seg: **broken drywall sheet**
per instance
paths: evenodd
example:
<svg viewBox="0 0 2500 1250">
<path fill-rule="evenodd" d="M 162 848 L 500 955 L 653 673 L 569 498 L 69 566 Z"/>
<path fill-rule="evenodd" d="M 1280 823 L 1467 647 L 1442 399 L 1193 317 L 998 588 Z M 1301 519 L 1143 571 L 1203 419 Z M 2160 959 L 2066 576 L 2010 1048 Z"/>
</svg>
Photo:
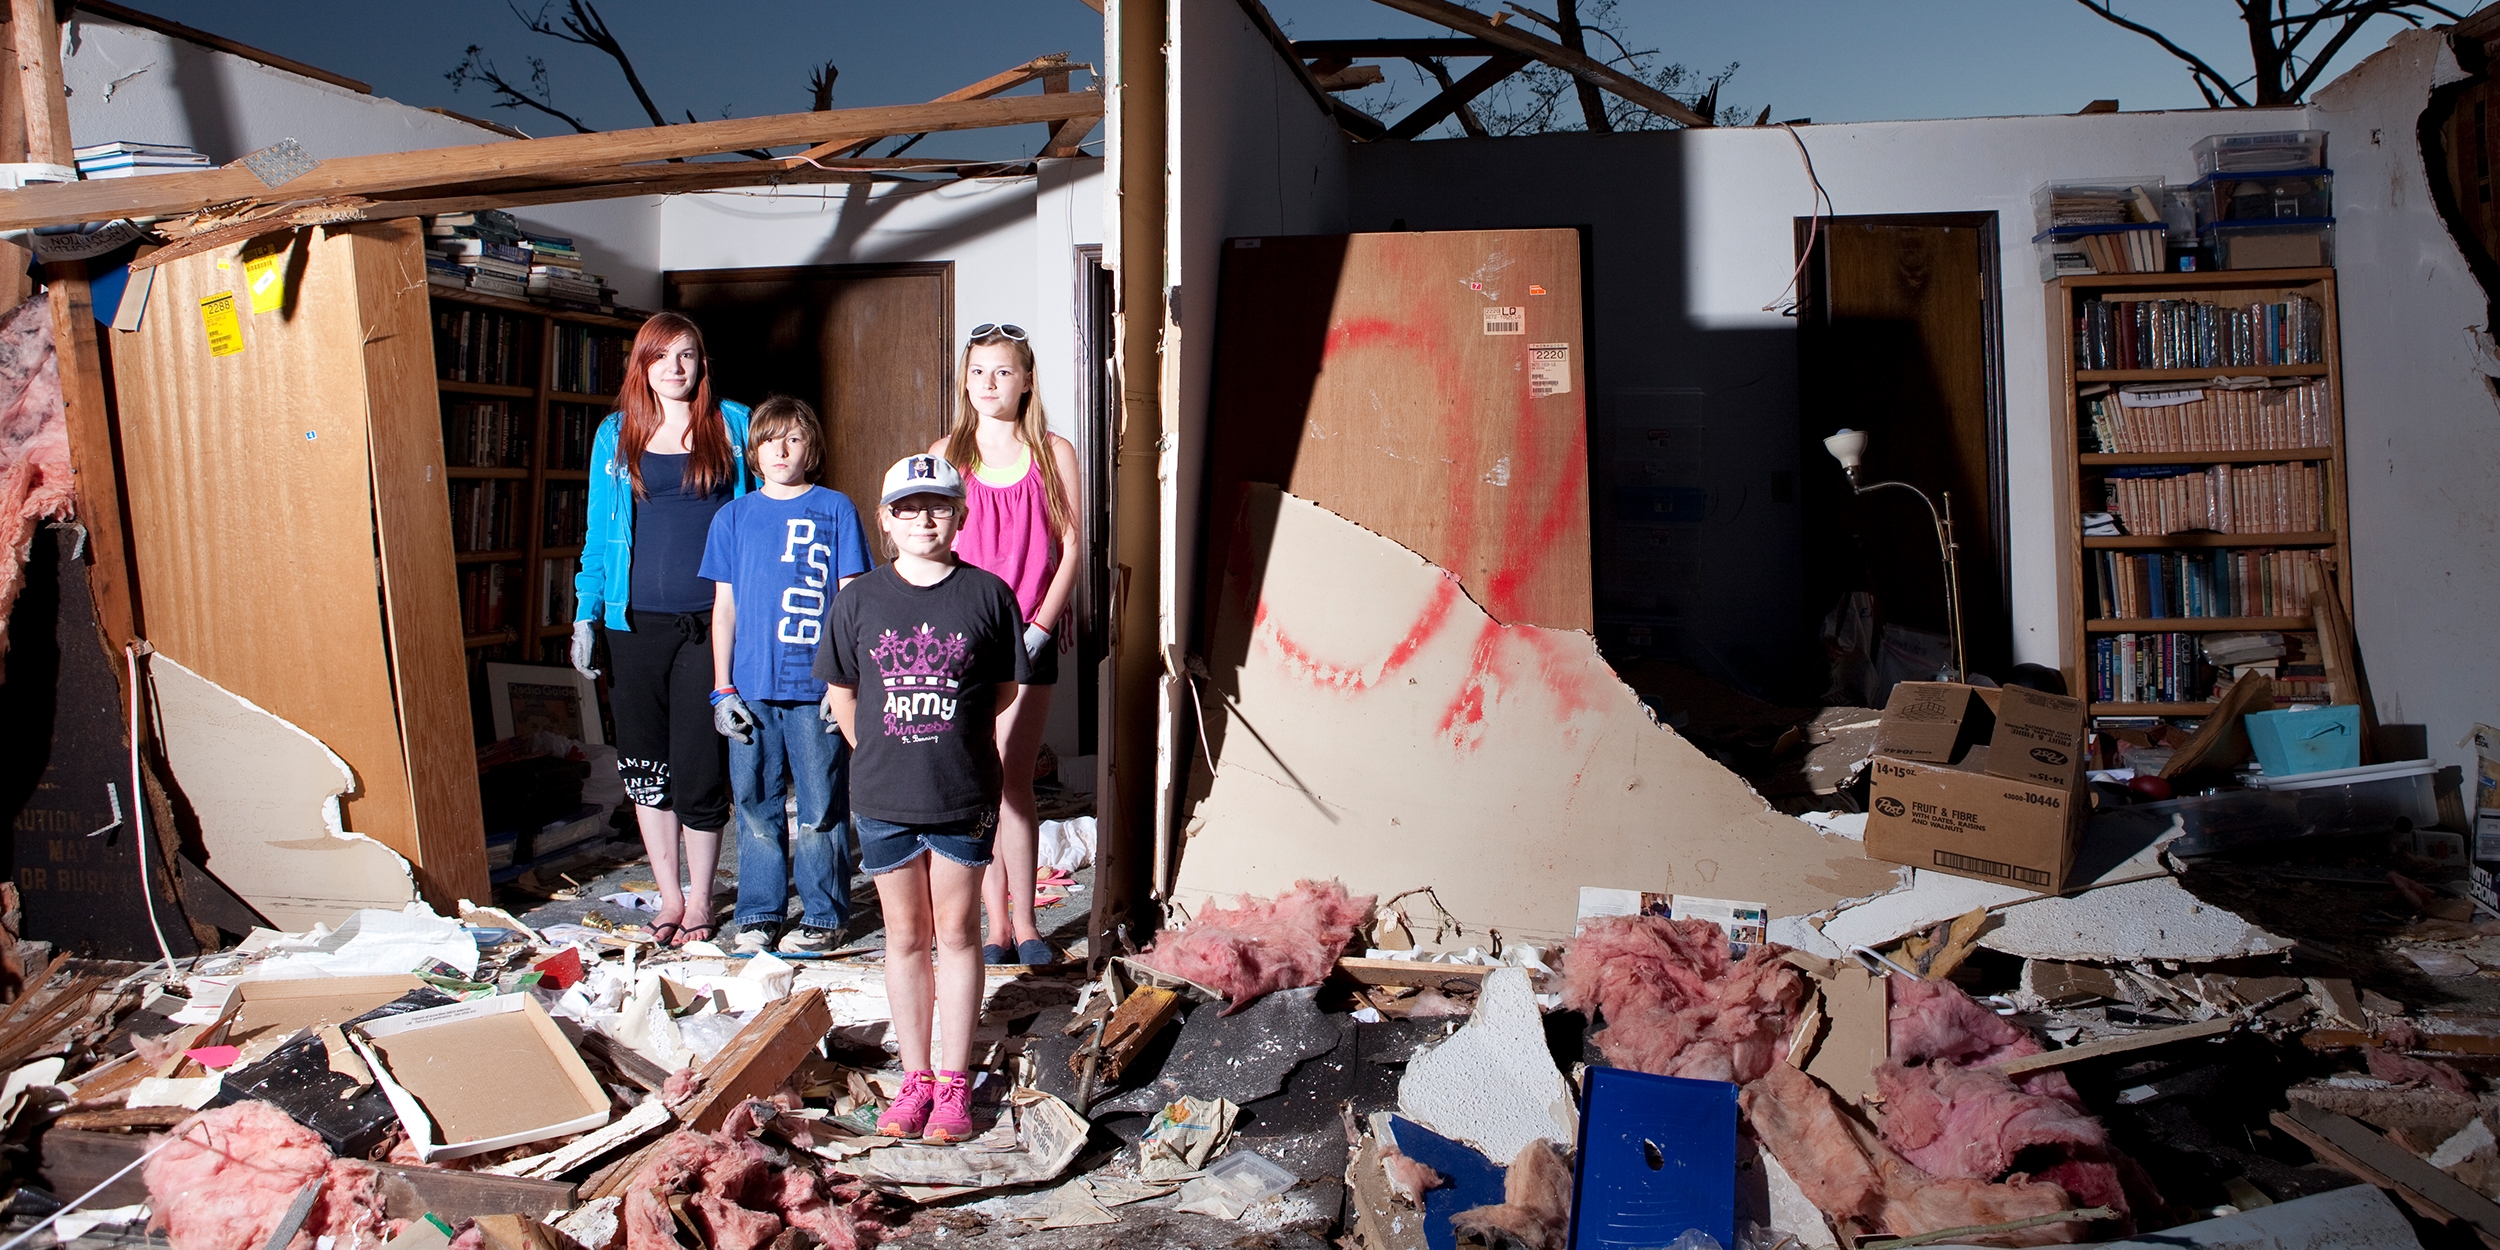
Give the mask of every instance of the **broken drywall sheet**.
<svg viewBox="0 0 2500 1250">
<path fill-rule="evenodd" d="M 1820 926 L 1823 938 L 1843 951 L 1855 946 L 1886 947 L 1906 935 L 1921 932 L 1979 908 L 1994 909 L 2043 896 L 2018 887 L 1914 868 L 1910 887 L 1843 910 Z"/>
<path fill-rule="evenodd" d="M 1336 875 L 1353 891 L 1391 896 L 1426 883 L 1460 923 L 1535 942 L 1566 939 L 1574 929 L 1579 886 L 1593 885 L 1762 901 L 1776 917 L 1809 913 L 1896 887 L 1894 868 L 1865 858 L 1860 846 L 1770 810 L 1741 780 L 1652 718 L 1581 633 L 1495 623 L 1448 575 L 1404 547 L 1271 486 L 1249 487 L 1215 618 L 1203 708 L 1218 766 L 1197 765 L 1176 893 L 1193 907 L 1208 895 L 1275 894 L 1316 871 Z"/>
<path fill-rule="evenodd" d="M 410 866 L 401 856 L 366 836 L 343 830 L 339 799 L 356 784 L 347 763 L 311 735 L 158 653 L 148 666 L 155 710 L 173 781 L 197 816 L 209 871 L 280 929 L 305 930 L 320 922 L 334 925 L 361 907 L 397 911 L 418 897 Z"/>
<path fill-rule="evenodd" d="M 1465 1140 L 1490 1158 L 1511 1158 L 1539 1139 L 1567 1144 L 1576 1141 L 1578 1117 L 1571 1088 L 1551 1057 L 1529 972 L 1517 967 L 1500 967 L 1488 972 L 1469 1022 L 1438 1046 L 1411 1059 L 1399 1084 L 1399 1109 L 1405 1115 L 1443 1135 Z"/>
<path fill-rule="evenodd" d="M 2151 960 L 2202 962 L 2278 953 L 2295 944 L 2261 929 L 2234 913 L 2201 900 L 2169 877 L 2117 884 L 2070 897 L 2045 897 L 2003 910 L 2000 923 L 1979 938 L 1980 946 L 2022 958 L 2096 962 Z"/>
</svg>

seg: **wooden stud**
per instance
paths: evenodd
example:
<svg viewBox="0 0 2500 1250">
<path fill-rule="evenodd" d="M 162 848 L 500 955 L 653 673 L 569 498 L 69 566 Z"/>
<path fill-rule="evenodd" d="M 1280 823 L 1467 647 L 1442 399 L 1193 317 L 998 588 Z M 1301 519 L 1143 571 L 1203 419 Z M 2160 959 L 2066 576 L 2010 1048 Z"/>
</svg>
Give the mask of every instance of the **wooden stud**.
<svg viewBox="0 0 2500 1250">
<path fill-rule="evenodd" d="M 2270 1122 L 2303 1143 L 2324 1160 L 2365 1181 L 2396 1193 L 2425 1217 L 2440 1222 L 2462 1221 L 2487 1246 L 2500 1250 L 2500 1206 L 2405 1149 L 2395 1146 L 2356 1119 L 2297 1102 L 2289 1110 L 2270 1113 Z"/>
<path fill-rule="evenodd" d="M 1105 1023 L 1099 1042 L 1100 1061 L 1097 1080 L 1106 1085 L 1117 1081 L 1125 1068 L 1178 1014 L 1182 999 L 1175 991 L 1151 986 L 1141 986 L 1128 995 Z M 1071 1054 L 1071 1066 L 1076 1067 L 1079 1055 Z"/>
<path fill-rule="evenodd" d="M 769 1097 L 792 1074 L 833 1026 L 823 990 L 812 988 L 775 1001 L 754 1016 L 703 1069 L 703 1089 L 684 1109 L 682 1120 L 689 1130 L 708 1133 L 717 1129 L 733 1109 L 749 1098 Z"/>
<path fill-rule="evenodd" d="M 1384 137 L 1389 140 L 1411 140 L 1452 114 L 1526 65 L 1528 58 L 1518 53 L 1504 52 L 1490 58 L 1458 80 L 1447 89 L 1390 127 Z"/>
<path fill-rule="evenodd" d="M 2082 1045 L 2005 1060 L 1990 1066 L 2007 1076 L 2012 1077 L 2096 1058 L 2176 1043 L 2220 1036 L 2231 1032 L 2239 1023 L 2236 1019 L 2225 1017 L 2130 1035 L 2108 1038 Z"/>
<path fill-rule="evenodd" d="M 0 230 L 72 224 L 143 215 L 170 216 L 237 201 L 298 200 L 431 189 L 453 194 L 480 180 L 562 175 L 565 171 L 822 141 L 835 136 L 949 131 L 1058 121 L 1102 114 L 1101 96 L 1090 92 L 811 112 L 440 148 L 421 151 L 334 158 L 275 189 L 240 165 L 150 177 L 35 186 L 0 193 Z M 40 8 L 43 0 L 11 0 L 14 5 Z"/>
</svg>

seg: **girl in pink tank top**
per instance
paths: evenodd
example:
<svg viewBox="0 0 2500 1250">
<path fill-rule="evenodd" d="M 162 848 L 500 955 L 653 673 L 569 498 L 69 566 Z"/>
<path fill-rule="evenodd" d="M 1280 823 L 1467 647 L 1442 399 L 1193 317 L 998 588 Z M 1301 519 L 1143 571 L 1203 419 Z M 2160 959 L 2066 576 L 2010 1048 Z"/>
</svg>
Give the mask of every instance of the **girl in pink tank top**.
<svg viewBox="0 0 2500 1250">
<path fill-rule="evenodd" d="M 996 847 L 982 890 L 989 926 L 983 954 L 987 963 L 1049 964 L 1057 956 L 1041 939 L 1034 913 L 1038 830 L 1033 784 L 1035 765 L 1057 675 L 1059 632 L 1074 580 L 1068 553 L 1079 549 L 1075 507 L 1077 473 L 1073 445 L 1050 431 L 1034 386 L 1034 354 L 1020 326 L 987 323 L 974 329 L 962 359 L 963 392 L 951 433 L 930 449 L 954 465 L 966 481 L 966 509 L 954 550 L 958 559 L 1001 577 L 1013 590 L 1026 623 L 1024 642 L 1032 660 L 1032 679 L 996 721 L 1003 782 Z"/>
</svg>

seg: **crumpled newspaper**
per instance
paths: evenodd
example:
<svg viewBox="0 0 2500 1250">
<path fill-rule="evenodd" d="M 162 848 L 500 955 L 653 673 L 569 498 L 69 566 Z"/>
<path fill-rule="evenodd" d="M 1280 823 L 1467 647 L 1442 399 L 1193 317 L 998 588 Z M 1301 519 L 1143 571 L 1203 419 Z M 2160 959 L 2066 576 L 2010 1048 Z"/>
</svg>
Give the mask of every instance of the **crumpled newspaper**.
<svg viewBox="0 0 2500 1250">
<path fill-rule="evenodd" d="M 1229 1137 L 1239 1108 L 1227 1100 L 1185 1097 L 1165 1105 L 1150 1122 L 1140 1140 L 1139 1177 L 1152 1181 L 1180 1180 L 1198 1173 Z"/>
</svg>

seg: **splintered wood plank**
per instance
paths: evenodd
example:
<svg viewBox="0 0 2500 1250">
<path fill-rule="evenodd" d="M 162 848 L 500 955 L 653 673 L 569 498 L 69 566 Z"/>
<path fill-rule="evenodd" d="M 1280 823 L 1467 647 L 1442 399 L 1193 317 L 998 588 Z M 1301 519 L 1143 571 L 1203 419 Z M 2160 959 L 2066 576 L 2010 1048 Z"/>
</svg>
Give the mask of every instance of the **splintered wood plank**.
<svg viewBox="0 0 2500 1250">
<path fill-rule="evenodd" d="M 714 1132 L 734 1108 L 749 1098 L 769 1097 L 800 1065 L 833 1026 L 823 989 L 811 988 L 775 1001 L 756 1014 L 704 1068 L 702 1091 L 684 1108 L 684 1127 L 697 1132 Z"/>
<path fill-rule="evenodd" d="M 423 863 L 380 611 L 360 302 L 352 232 L 309 229 L 280 240 L 287 293 L 281 307 L 253 314 L 241 247 L 194 256 L 159 268 L 142 328 L 117 337 L 113 360 L 133 549 L 151 642 L 181 665 L 312 735 L 352 768 L 358 788 L 340 803 L 345 826 Z M 242 350 L 212 355 L 206 310 L 224 297 Z"/>
<path fill-rule="evenodd" d="M 820 141 L 841 136 L 918 133 L 1052 122 L 1103 113 L 1102 96 L 1087 92 L 799 113 L 326 159 L 309 172 L 273 189 L 241 165 L 151 177 L 41 185 L 0 193 L 0 231 L 144 215 L 170 216 L 236 200 L 294 201 L 429 188 L 453 189 L 476 180 L 559 174 L 582 167 L 654 161 Z M 777 167 L 758 162 L 758 176 Z"/>
<path fill-rule="evenodd" d="M 2500 1250 L 2500 1206 L 2411 1152 L 2394 1145 L 2355 1119 L 2297 1102 L 2287 1111 L 2272 1112 L 2269 1121 L 2307 1146 L 2323 1159 L 2369 1183 L 2393 1191 L 2428 1219 L 2464 1222 L 2485 1246 Z"/>
<path fill-rule="evenodd" d="M 487 899 L 490 891 L 453 550 L 440 411 L 433 386 L 435 367 L 422 242 L 414 219 L 362 226 L 348 233 L 361 321 L 374 518 L 379 541 L 384 613 L 388 621 L 389 667 L 398 703 L 404 768 L 413 803 L 420 885 L 433 905 L 449 911 L 461 898 Z M 514 522 L 526 535 L 542 532 L 526 514 Z M 523 568 L 522 586 L 536 586 L 537 568 Z"/>
<path fill-rule="evenodd" d="M 1211 428 L 1207 594 L 1220 589 L 1245 483 L 1274 484 L 1405 546 L 1456 576 L 1467 593 L 1502 624 L 1592 630 L 1585 368 L 1579 234 L 1570 230 L 1496 230 L 1230 240 L 1224 251 Z M 1531 347 L 1558 344 L 1564 389 L 1537 397 Z"/>
</svg>

